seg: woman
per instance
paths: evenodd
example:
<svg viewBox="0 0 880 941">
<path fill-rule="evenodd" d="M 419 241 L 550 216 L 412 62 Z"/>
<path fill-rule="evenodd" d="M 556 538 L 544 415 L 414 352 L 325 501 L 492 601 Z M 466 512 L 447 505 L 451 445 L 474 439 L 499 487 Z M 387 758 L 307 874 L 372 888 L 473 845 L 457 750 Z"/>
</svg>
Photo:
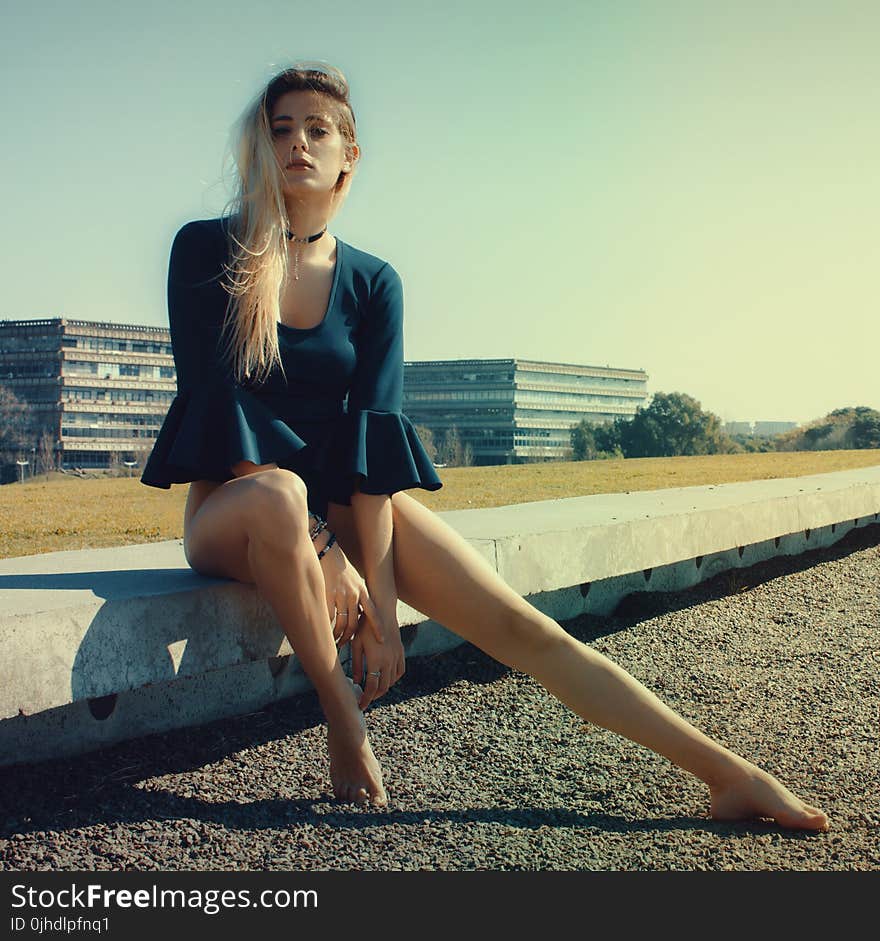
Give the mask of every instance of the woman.
<svg viewBox="0 0 880 941">
<path fill-rule="evenodd" d="M 327 227 L 347 195 L 360 155 L 345 77 L 338 70 L 315 63 L 300 63 L 273 78 L 236 124 L 238 190 L 228 216 L 186 224 L 175 237 L 169 268 L 169 315 L 179 388 L 141 478 L 152 487 L 190 481 L 184 524 L 186 560 L 197 572 L 249 582 L 269 601 L 318 695 L 327 720 L 331 781 L 337 798 L 386 804 L 381 770 L 371 750 L 362 711 L 391 687 L 404 673 L 404 653 L 395 612 L 399 598 L 516 670 L 529 673 L 585 720 L 610 729 L 658 752 L 708 784 L 714 819 L 769 817 L 784 827 L 825 830 L 826 814 L 804 803 L 770 775 L 693 728 L 626 672 L 577 640 L 515 593 L 465 540 L 404 490 L 443 486 L 408 419 L 402 413 L 402 282 L 390 264 L 328 235 Z M 338 657 L 339 646 L 351 642 L 354 683 L 345 676 Z"/>
</svg>

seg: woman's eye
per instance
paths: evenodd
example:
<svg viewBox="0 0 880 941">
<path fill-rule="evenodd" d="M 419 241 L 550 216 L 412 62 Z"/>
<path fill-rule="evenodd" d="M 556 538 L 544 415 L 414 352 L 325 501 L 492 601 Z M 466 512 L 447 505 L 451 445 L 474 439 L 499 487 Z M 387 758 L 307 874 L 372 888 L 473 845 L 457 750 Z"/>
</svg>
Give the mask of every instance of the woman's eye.
<svg viewBox="0 0 880 941">
<path fill-rule="evenodd" d="M 325 128 L 316 127 L 311 130 L 320 132 L 322 135 L 326 135 L 328 133 Z"/>
</svg>

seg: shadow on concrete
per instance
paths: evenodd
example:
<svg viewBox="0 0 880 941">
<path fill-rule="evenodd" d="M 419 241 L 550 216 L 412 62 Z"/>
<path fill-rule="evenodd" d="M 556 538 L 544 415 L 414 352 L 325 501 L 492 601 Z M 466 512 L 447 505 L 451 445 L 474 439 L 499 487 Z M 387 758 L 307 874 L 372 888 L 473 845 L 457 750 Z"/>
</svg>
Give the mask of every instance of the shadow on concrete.
<svg viewBox="0 0 880 941">
<path fill-rule="evenodd" d="M 137 586 L 138 593 L 148 596 L 161 595 L 235 580 L 201 575 L 189 568 L 173 568 L 157 569 L 148 569 L 91 571 L 63 573 L 0 575 L 0 590 L 61 591 L 89 591 L 97 597 L 109 601 L 115 601 L 131 597 L 133 584 Z"/>
</svg>

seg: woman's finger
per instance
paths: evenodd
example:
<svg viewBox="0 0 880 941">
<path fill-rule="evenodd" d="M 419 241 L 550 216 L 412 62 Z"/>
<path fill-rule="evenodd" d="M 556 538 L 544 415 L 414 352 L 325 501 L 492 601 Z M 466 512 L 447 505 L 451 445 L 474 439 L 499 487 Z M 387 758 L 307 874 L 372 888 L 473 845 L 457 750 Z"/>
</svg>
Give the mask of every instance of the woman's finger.
<svg viewBox="0 0 880 941">
<path fill-rule="evenodd" d="M 344 627 L 340 644 L 343 645 L 351 641 L 357 630 L 357 602 L 349 600 L 345 612 L 340 612 Z"/>
<path fill-rule="evenodd" d="M 364 684 L 364 694 L 361 700 L 361 708 L 363 712 L 377 696 L 377 692 L 379 684 L 379 678 L 368 669 Z"/>
<path fill-rule="evenodd" d="M 336 646 L 339 648 L 343 647 L 350 639 L 347 635 L 347 618 L 343 617 L 344 612 L 337 612 L 337 624 L 341 625 L 341 628 L 337 628 L 339 632 L 338 636 L 336 638 Z"/>
<path fill-rule="evenodd" d="M 352 643 L 352 679 L 355 684 L 362 686 L 363 682 L 363 643 L 356 636 Z M 363 698 L 362 694 L 359 698 L 361 702 Z"/>
<path fill-rule="evenodd" d="M 369 625 L 377 641 L 384 644 L 384 636 L 382 632 L 381 618 L 375 605 L 365 590 L 361 597 L 361 603 L 364 610 L 363 614 Z"/>
<path fill-rule="evenodd" d="M 328 610 L 328 614 L 332 627 L 332 632 L 335 640 L 338 646 L 340 631 L 342 626 L 339 620 L 335 599 L 327 599 Z"/>
<path fill-rule="evenodd" d="M 334 636 L 336 640 L 337 647 L 341 647 L 348 643 L 351 638 L 350 623 L 350 614 L 346 605 L 337 607 L 336 612 L 336 619 L 334 629 Z"/>
<path fill-rule="evenodd" d="M 395 680 L 396 676 L 396 665 L 392 663 L 386 669 L 382 671 L 382 675 L 378 678 L 376 699 L 383 697 L 388 691 Z"/>
<path fill-rule="evenodd" d="M 345 643 L 349 642 L 354 636 L 358 630 L 359 624 L 358 620 L 359 614 L 357 598 L 356 597 L 349 599 L 348 612 L 348 616 L 346 619 Z"/>
<path fill-rule="evenodd" d="M 336 619 L 334 627 L 334 637 L 337 647 L 343 646 L 346 642 L 346 638 L 348 627 L 348 621 L 347 612 L 338 608 L 336 614 Z"/>
</svg>

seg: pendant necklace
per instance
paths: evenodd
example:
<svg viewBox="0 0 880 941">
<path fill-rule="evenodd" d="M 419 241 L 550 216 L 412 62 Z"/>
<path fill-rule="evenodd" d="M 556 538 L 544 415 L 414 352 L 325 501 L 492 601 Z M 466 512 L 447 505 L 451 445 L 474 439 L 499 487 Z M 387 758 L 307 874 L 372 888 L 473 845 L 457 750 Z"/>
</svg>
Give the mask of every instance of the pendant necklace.
<svg viewBox="0 0 880 941">
<path fill-rule="evenodd" d="M 300 239 L 295 237 L 293 233 L 287 228 L 286 231 L 287 240 L 295 242 L 294 265 L 294 276 L 297 281 L 298 279 L 299 244 L 307 244 L 315 241 L 322 237 L 327 228 L 326 224 L 323 229 L 318 233 L 307 238 Z"/>
</svg>

